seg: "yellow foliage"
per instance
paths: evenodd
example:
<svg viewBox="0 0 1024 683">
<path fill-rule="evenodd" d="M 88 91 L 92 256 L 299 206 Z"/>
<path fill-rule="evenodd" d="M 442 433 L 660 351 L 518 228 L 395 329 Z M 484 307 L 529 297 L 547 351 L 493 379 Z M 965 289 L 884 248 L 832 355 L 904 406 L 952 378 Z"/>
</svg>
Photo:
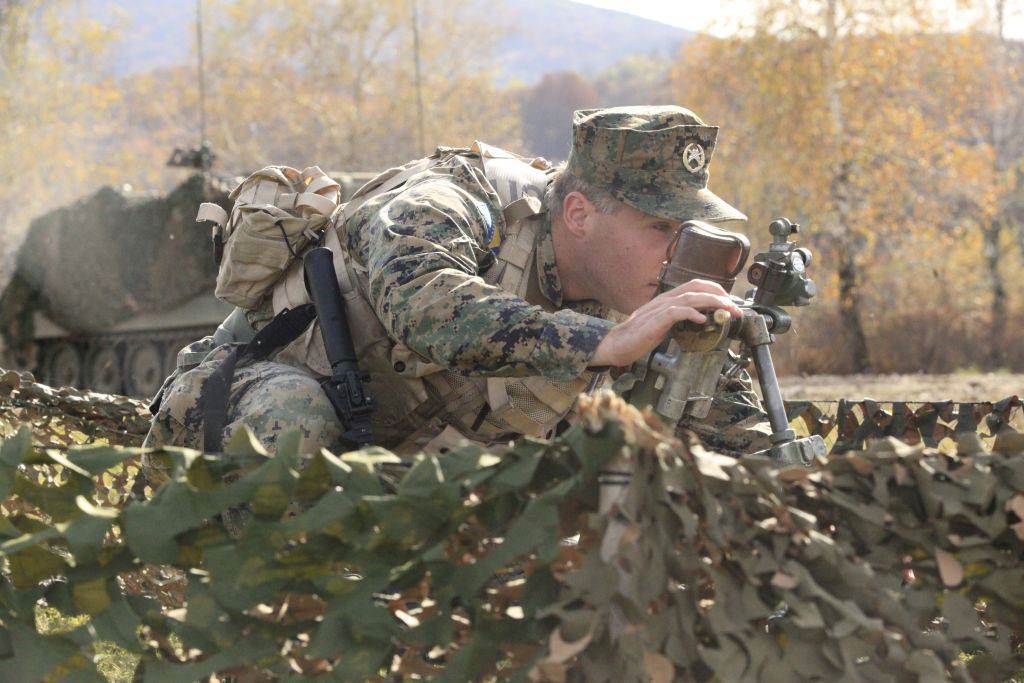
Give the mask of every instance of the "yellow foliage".
<svg viewBox="0 0 1024 683">
<path fill-rule="evenodd" d="M 1011 175 L 1000 170 L 999 151 L 984 132 L 994 100 L 1022 93 L 1021 83 L 994 77 L 994 53 L 1000 46 L 991 35 L 937 33 L 929 19 L 914 15 L 914 4 L 827 0 L 801 3 L 801 13 L 787 3 L 760 1 L 752 33 L 729 39 L 699 37 L 682 50 L 671 75 L 673 97 L 722 127 L 711 186 L 750 215 L 749 231 L 756 243 L 764 239 L 764 228 L 774 216 L 786 215 L 804 225 L 804 237 L 819 255 L 812 269 L 822 291 L 812 310 L 796 317 L 804 338 L 790 342 L 832 351 L 789 356 L 783 367 L 808 371 L 846 371 L 853 369 L 835 349 L 850 340 L 839 298 L 845 284 L 847 301 L 856 306 L 875 370 L 933 369 L 977 362 L 988 320 L 984 310 L 991 299 L 990 278 L 979 229 L 997 218 L 1014 188 Z M 1007 243 L 998 265 L 1003 275 L 1021 278 L 1019 252 Z M 826 12 L 838 2 L 838 23 L 829 30 Z"/>
<path fill-rule="evenodd" d="M 121 97 L 107 73 L 109 66 L 105 46 L 115 39 L 118 30 L 81 17 L 74 3 L 25 1 L 12 4 L 13 10 L 2 15 L 4 25 L 0 27 L 0 41 L 4 46 L 0 62 L 0 213 L 7 225 L 0 221 L 0 232 L 5 246 L 17 244 L 15 226 L 23 225 L 29 217 L 51 203 L 64 201 L 103 184 L 117 181 L 115 170 L 94 149 L 93 141 L 103 133 L 109 111 Z"/>
<path fill-rule="evenodd" d="M 812 270 L 822 292 L 810 310 L 796 312 L 797 334 L 779 349 L 782 370 L 850 371 L 851 306 L 855 307 L 875 370 L 944 370 L 983 362 L 978 349 L 1003 344 L 1008 367 L 1024 362 L 1024 304 L 1015 283 L 1024 279 L 1020 243 L 1024 238 L 1024 54 L 981 27 L 954 34 L 913 0 L 758 0 L 746 30 L 727 40 L 696 35 L 676 58 L 662 99 L 683 103 L 723 128 L 712 169 L 712 187 L 749 215 L 754 246 L 764 245 L 766 223 L 783 214 L 804 225 L 804 239 L 818 256 Z M 503 22 L 488 4 L 466 0 L 419 3 L 420 63 L 424 144 L 420 143 L 412 22 L 409 0 L 327 0 L 310 4 L 281 0 L 206 0 L 206 135 L 218 158 L 217 171 L 238 175 L 268 163 L 317 164 L 329 170 L 376 170 L 423 155 L 436 144 L 463 146 L 477 139 L 521 150 L 517 92 L 494 84 L 493 50 Z M 0 235 L 6 252 L 29 217 L 106 184 L 165 189 L 180 181 L 181 171 L 163 166 L 171 149 L 199 142 L 199 96 L 194 63 L 118 78 L 111 76 L 120 26 L 90 20 L 78 2 L 0 1 L 0 133 Z M 652 93 L 641 62 L 623 64 L 616 93 Z"/>
<path fill-rule="evenodd" d="M 219 3 L 211 20 L 210 80 L 211 139 L 229 167 L 249 168 L 273 160 L 302 164 L 314 161 L 330 168 L 369 170 L 382 169 L 432 151 L 434 144 L 467 145 L 477 137 L 508 145 L 516 145 L 518 116 L 510 95 L 499 93 L 492 83 L 488 56 L 493 36 L 479 16 L 473 17 L 469 2 L 420 3 L 420 48 L 426 149 L 419 149 L 411 14 L 407 0 L 362 0 L 299 4 L 278 0 L 232 0 Z"/>
<path fill-rule="evenodd" d="M 497 36 L 485 21 L 479 2 L 419 3 L 425 150 L 418 147 L 410 4 L 405 0 L 333 0 L 309 4 L 278 0 L 206 0 L 207 137 L 219 159 L 216 171 L 237 175 L 269 163 L 318 164 L 329 170 L 380 170 L 422 155 L 438 144 L 467 147 L 475 139 L 518 148 L 519 118 L 514 94 L 498 91 L 491 78 L 490 47 Z M 115 79 L 109 75 L 119 28 L 91 20 L 76 3 L 24 1 L 23 10 L 2 17 L 21 45 L 4 40 L 0 58 L 0 205 L 9 221 L 8 234 L 19 235 L 30 216 L 108 184 L 167 190 L 181 180 L 181 171 L 163 165 L 173 147 L 198 144 L 200 112 L 195 62 Z M 4 242 L 5 250 L 18 244 L 13 238 Z"/>
</svg>

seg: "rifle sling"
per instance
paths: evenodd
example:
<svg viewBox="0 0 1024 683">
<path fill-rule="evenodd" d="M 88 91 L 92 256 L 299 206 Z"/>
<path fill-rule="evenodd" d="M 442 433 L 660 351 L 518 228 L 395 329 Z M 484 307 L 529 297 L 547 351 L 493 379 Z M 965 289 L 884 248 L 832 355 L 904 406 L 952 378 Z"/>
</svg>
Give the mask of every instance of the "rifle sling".
<svg viewBox="0 0 1024 683">
<path fill-rule="evenodd" d="M 221 452 L 223 431 L 227 423 L 228 402 L 235 369 L 253 362 L 263 360 L 293 341 L 303 333 L 316 316 L 314 305 L 310 303 L 281 311 L 248 343 L 234 347 L 225 359 L 203 384 L 200 396 L 200 404 L 204 418 L 203 422 L 204 450 L 215 453 Z"/>
</svg>

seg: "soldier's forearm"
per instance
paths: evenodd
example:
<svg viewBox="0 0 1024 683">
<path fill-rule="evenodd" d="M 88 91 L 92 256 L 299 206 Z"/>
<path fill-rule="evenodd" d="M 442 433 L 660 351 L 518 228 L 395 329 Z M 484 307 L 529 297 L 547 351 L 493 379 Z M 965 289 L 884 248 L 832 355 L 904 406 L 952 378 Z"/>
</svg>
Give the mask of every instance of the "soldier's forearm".
<svg viewBox="0 0 1024 683">
<path fill-rule="evenodd" d="M 433 362 L 477 376 L 540 376 L 560 380 L 578 377 L 591 362 L 595 349 L 614 324 L 602 319 L 568 310 L 551 313 L 469 275 L 451 269 L 426 274 L 403 285 L 387 288 L 377 312 L 394 338 Z"/>
</svg>

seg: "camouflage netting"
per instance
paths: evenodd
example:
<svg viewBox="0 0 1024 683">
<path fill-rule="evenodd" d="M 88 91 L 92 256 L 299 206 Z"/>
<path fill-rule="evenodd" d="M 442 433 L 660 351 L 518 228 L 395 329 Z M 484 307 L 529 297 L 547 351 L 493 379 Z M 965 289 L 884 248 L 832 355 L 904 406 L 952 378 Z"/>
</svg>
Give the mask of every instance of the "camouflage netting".
<svg viewBox="0 0 1024 683">
<path fill-rule="evenodd" d="M 139 446 L 149 427 L 149 413 L 142 402 L 126 397 L 85 391 L 67 387 L 57 389 L 35 382 L 31 373 L 0 369 L 0 437 L 13 436 L 21 426 L 30 425 L 37 448 L 55 448 L 65 450 L 69 447 L 100 441 L 114 445 Z"/>
<path fill-rule="evenodd" d="M 41 310 L 58 324 L 74 332 L 95 332 L 139 313 L 163 311 L 213 287 L 216 271 L 209 244 L 209 231 L 195 223 L 196 208 L 202 201 L 214 201 L 228 208 L 226 183 L 195 174 L 166 196 L 144 193 L 129 194 L 107 187 L 68 206 L 56 209 L 33 220 L 18 256 L 15 273 L 0 299 L 0 325 L 9 348 L 18 348 L 30 340 L 32 311 Z"/>
<path fill-rule="evenodd" d="M 880 402 L 871 400 L 807 401 L 788 401 L 784 404 L 792 426 L 799 435 L 817 434 L 823 437 L 830 452 L 837 453 L 866 448 L 872 439 L 894 437 L 907 444 L 922 444 L 943 449 L 954 449 L 963 434 L 975 434 L 990 450 L 999 434 L 1024 431 L 1024 407 L 1019 397 L 1013 396 L 995 402 Z"/>
<path fill-rule="evenodd" d="M 727 457 L 669 437 L 654 423 L 609 394 L 581 401 L 581 423 L 553 442 L 524 439 L 502 454 L 468 446 L 438 457 L 420 457 L 409 467 L 379 448 L 337 455 L 323 452 L 301 464 L 288 439 L 268 458 L 250 436 L 240 432 L 222 459 L 179 448 L 156 451 L 174 477 L 143 503 L 111 499 L 109 475 L 140 451 L 106 446 L 44 451 L 34 448 L 28 427 L 6 440 L 0 450 L 0 492 L 8 516 L 0 521 L 5 568 L 0 596 L 0 677 L 24 679 L 95 679 L 94 644 L 107 640 L 138 656 L 141 680 L 196 680 L 216 672 L 296 679 L 321 672 L 339 680 L 404 678 L 624 681 L 997 681 L 1024 667 L 1016 640 L 1024 628 L 1024 443 L 1019 402 L 1007 407 L 1005 418 L 981 419 L 930 447 L 888 439 L 804 469 L 773 470 L 764 459 Z M 631 469 L 633 478 L 607 513 L 597 513 L 599 471 Z M 34 618 L 40 600 L 67 615 L 90 615 L 65 633 L 38 634 Z M 247 525 L 229 535 L 220 513 L 245 507 L 252 513 Z M 177 591 L 150 591 L 139 577 L 158 573 L 177 578 Z"/>
</svg>

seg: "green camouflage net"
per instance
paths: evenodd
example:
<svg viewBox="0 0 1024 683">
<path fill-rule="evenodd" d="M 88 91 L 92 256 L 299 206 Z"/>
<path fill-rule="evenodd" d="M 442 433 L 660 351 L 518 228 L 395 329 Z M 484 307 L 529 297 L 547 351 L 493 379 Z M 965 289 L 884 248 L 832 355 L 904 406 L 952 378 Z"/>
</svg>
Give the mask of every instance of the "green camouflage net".
<svg viewBox="0 0 1024 683">
<path fill-rule="evenodd" d="M 969 413 L 947 412 L 931 423 L 932 408 L 913 427 L 924 442 L 912 446 L 891 438 L 805 468 L 775 470 L 761 457 L 731 458 L 667 437 L 655 423 L 609 394 L 581 399 L 579 424 L 553 442 L 524 439 L 502 453 L 467 446 L 439 457 L 421 456 L 408 466 L 380 448 L 338 455 L 323 452 L 300 462 L 294 440 L 284 439 L 272 458 L 244 431 L 226 447 L 226 458 L 171 448 L 152 452 L 168 466 L 172 478 L 146 501 L 111 503 L 105 475 L 138 457 L 140 450 L 106 445 L 47 450 L 34 447 L 28 426 L 6 439 L 0 449 L 0 495 L 9 514 L 0 520 L 4 569 L 0 591 L 0 677 L 4 680 L 96 680 L 95 644 L 111 643 L 138 658 L 137 676 L 144 681 L 198 680 L 216 673 L 289 680 L 322 673 L 334 680 L 414 679 L 567 681 L 998 681 L 1023 667 L 1016 640 L 1024 625 L 1024 464 L 1019 401 L 968 410 L 975 429 L 957 428 Z M 38 632 L 36 621 L 39 602 L 74 618 L 66 632 Z M 821 431 L 844 421 L 809 403 L 804 412 Z M 177 584 L 155 598 L 140 574 Z M 871 409 L 861 421 L 882 429 L 894 422 Z M 223 522 L 245 509 L 247 521 L 228 532 Z M 599 489 L 618 501 L 599 513 Z M 888 410 L 908 424 L 906 409 Z"/>
<path fill-rule="evenodd" d="M 209 254 L 209 233 L 195 226 L 196 209 L 201 202 L 208 201 L 230 210 L 228 183 L 217 177 L 194 174 L 166 194 L 104 187 L 91 194 L 33 219 L 17 253 L 15 273 L 0 293 L 0 335 L 11 351 L 17 354 L 32 341 L 34 313 L 41 312 L 59 326 L 73 332 L 98 332 L 140 313 L 166 311 L 215 286 L 217 265 Z"/>
</svg>

